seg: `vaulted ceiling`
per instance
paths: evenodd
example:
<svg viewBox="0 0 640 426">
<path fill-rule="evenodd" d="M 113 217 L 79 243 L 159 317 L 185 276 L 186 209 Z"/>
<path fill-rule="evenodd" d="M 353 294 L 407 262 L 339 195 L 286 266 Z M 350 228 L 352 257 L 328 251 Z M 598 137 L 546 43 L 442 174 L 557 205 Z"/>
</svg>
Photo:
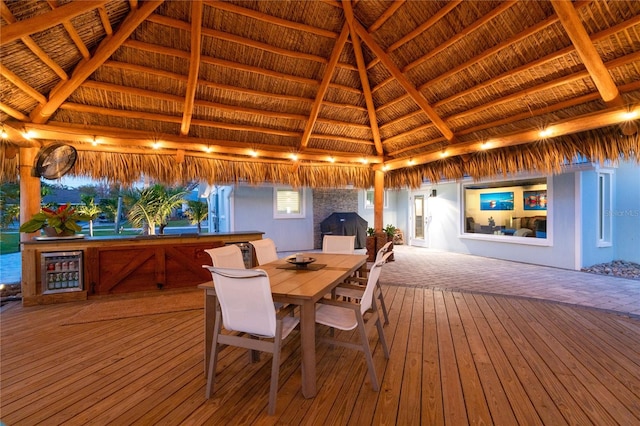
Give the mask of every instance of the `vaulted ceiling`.
<svg viewBox="0 0 640 426">
<path fill-rule="evenodd" d="M 531 169 L 551 171 L 576 155 L 595 161 L 622 156 L 638 159 L 639 146 L 635 119 L 640 116 L 640 2 L 634 0 L 590 1 L 386 1 L 375 0 L 311 1 L 234 1 L 86 0 L 80 1 L 0 0 L 0 118 L 8 137 L 2 142 L 4 163 L 12 161 L 8 148 L 66 143 L 77 148 L 79 161 L 72 173 L 129 182 L 144 174 L 163 181 L 273 181 L 314 186 L 372 185 L 372 170 L 384 170 L 388 186 L 417 186 L 425 179 L 473 177 Z M 3 166 L 3 179 L 12 178 Z"/>
</svg>

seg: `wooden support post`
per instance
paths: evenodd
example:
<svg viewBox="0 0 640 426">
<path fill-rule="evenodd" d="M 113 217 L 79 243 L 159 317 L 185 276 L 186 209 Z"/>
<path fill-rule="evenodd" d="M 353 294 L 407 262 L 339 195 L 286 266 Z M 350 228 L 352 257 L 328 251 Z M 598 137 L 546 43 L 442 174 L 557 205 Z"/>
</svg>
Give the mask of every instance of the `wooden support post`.
<svg viewBox="0 0 640 426">
<path fill-rule="evenodd" d="M 381 232 L 384 226 L 383 221 L 384 197 L 384 172 L 380 170 L 376 170 L 374 173 L 374 228 L 376 232 Z"/>
<path fill-rule="evenodd" d="M 36 147 L 29 147 L 27 148 L 21 147 L 19 151 L 20 198 L 20 222 L 21 224 L 29 220 L 32 216 L 40 211 L 41 205 L 41 186 L 39 178 L 32 176 L 33 165 L 39 149 Z M 29 241 L 36 233 L 27 234 L 21 232 L 20 241 Z"/>
</svg>

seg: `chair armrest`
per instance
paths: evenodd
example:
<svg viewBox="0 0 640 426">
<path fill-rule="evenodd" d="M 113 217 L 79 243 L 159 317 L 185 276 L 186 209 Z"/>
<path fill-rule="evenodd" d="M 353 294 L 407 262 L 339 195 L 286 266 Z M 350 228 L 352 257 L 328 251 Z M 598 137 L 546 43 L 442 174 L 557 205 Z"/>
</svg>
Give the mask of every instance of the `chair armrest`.
<svg viewBox="0 0 640 426">
<path fill-rule="evenodd" d="M 276 314 L 277 319 L 281 319 L 293 313 L 296 305 L 290 304 L 286 306 L 285 306 L 277 311 Z"/>
<path fill-rule="evenodd" d="M 360 306 L 361 305 L 352 303 L 346 302 L 344 302 L 332 299 L 321 299 L 316 303 L 335 306 L 343 308 L 351 309 L 355 311 L 359 311 L 360 310 Z"/>
<path fill-rule="evenodd" d="M 360 285 L 346 284 L 341 284 L 336 287 L 336 288 L 351 289 L 351 290 L 364 291 L 365 287 Z"/>
<path fill-rule="evenodd" d="M 348 278 L 343 282 L 349 284 L 351 283 L 354 283 L 361 286 L 366 286 L 368 279 L 363 277 L 353 277 L 353 276 Z"/>
</svg>

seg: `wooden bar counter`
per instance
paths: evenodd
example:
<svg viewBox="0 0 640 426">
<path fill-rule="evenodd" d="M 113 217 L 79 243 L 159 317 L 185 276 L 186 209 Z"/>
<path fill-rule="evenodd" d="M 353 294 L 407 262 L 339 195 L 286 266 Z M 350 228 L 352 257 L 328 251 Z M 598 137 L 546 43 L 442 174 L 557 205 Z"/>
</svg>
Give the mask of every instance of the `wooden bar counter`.
<svg viewBox="0 0 640 426">
<path fill-rule="evenodd" d="M 173 234 L 149 236 L 86 237 L 79 239 L 66 239 L 34 240 L 21 243 L 22 259 L 22 298 L 24 306 L 29 306 L 83 300 L 95 296 L 186 287 L 195 287 L 205 281 L 211 281 L 210 272 L 202 268 L 203 264 L 211 265 L 211 258 L 203 250 L 233 243 L 242 243 L 262 238 L 263 231 L 245 231 L 241 232 L 205 234 Z M 82 252 L 82 262 L 83 286 L 73 291 L 47 291 L 43 288 L 41 258 L 43 253 L 66 252 Z"/>
</svg>

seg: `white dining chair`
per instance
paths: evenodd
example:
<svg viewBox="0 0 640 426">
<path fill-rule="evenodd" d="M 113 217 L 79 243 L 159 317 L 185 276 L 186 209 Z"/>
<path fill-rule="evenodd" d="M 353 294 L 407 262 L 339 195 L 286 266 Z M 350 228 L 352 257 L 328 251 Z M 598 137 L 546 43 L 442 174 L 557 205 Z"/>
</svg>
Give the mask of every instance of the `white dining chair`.
<svg viewBox="0 0 640 426">
<path fill-rule="evenodd" d="M 278 257 L 275 244 L 273 240 L 269 238 L 265 238 L 258 240 L 250 241 L 250 243 L 254 248 L 258 265 L 263 265 L 270 262 L 274 261 L 278 259 Z"/>
<path fill-rule="evenodd" d="M 369 330 L 375 325 L 377 329 L 379 339 L 383 349 L 385 357 L 389 359 L 389 353 L 374 295 L 374 290 L 380 275 L 381 267 L 392 253 L 386 253 L 381 261 L 374 264 L 369 272 L 367 285 L 359 302 L 350 302 L 324 298 L 319 300 L 316 305 L 316 322 L 332 328 L 347 331 L 357 329 L 360 339 L 360 345 L 330 335 L 320 339 L 328 343 L 362 351 L 365 355 L 373 390 L 378 392 L 379 384 L 373 362 L 371 349 L 369 345 L 368 334 Z"/>
<path fill-rule="evenodd" d="M 220 247 L 203 250 L 210 255 L 214 267 L 236 268 L 241 269 L 245 269 L 244 259 L 240 249 L 236 244 L 231 244 Z"/>
<path fill-rule="evenodd" d="M 370 269 L 366 269 L 365 272 L 366 275 L 362 276 L 351 277 L 346 280 L 346 283 L 356 285 L 345 287 L 339 286 L 334 289 L 333 295 L 349 299 L 360 299 L 364 293 Z M 379 299 L 383 315 L 385 325 L 389 324 L 389 317 L 381 285 L 379 280 L 376 281 L 375 296 Z M 380 262 L 386 263 L 384 256 L 387 252 L 392 242 L 387 242 L 377 253 L 374 265 Z"/>
<path fill-rule="evenodd" d="M 255 351 L 267 352 L 273 354 L 272 363 L 268 411 L 269 415 L 275 415 L 279 373 L 281 344 L 299 323 L 299 319 L 291 314 L 293 306 L 277 311 L 274 307 L 269 278 L 265 271 L 258 269 L 240 269 L 207 267 L 211 271 L 218 302 L 216 310 L 215 325 L 207 378 L 206 399 L 210 398 L 213 392 L 217 360 L 220 345 L 228 345 L 245 348 Z M 222 334 L 223 326 L 225 330 L 244 334 Z"/>
<path fill-rule="evenodd" d="M 344 254 L 355 254 L 355 236 L 348 236 L 328 235 L 323 236 L 323 242 L 322 249 L 323 253 Z"/>
</svg>

